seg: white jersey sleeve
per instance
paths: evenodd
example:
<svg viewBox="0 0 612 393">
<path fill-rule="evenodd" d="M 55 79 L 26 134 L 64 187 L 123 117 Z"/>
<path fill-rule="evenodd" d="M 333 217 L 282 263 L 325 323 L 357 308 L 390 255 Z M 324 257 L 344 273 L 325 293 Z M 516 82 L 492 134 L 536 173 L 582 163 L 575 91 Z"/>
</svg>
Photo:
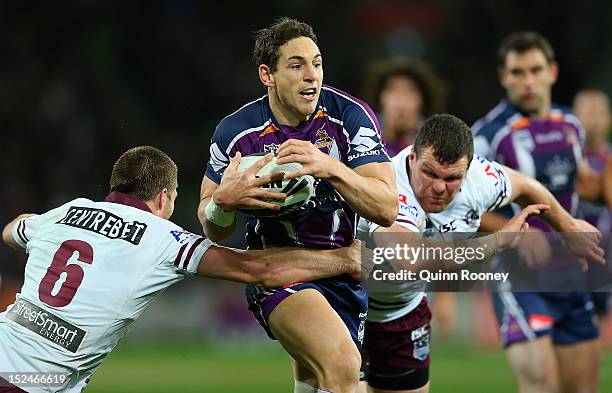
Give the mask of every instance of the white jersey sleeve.
<svg viewBox="0 0 612 393">
<path fill-rule="evenodd" d="M 38 214 L 23 218 L 16 221 L 12 228 L 12 235 L 14 239 L 20 247 L 25 248 L 27 253 L 29 253 L 28 243 L 39 236 L 40 229 L 44 229 L 47 222 L 53 222 L 53 220 L 58 220 L 65 214 L 66 206 L 74 202 L 69 202 L 69 203 L 48 211 L 46 213 L 39 215 Z"/>
<path fill-rule="evenodd" d="M 12 228 L 12 234 L 13 238 L 17 243 L 21 247 L 25 249 L 29 240 L 35 236 L 37 232 L 39 220 L 40 215 L 36 215 L 24 218 L 23 218 L 16 221 Z"/>
<path fill-rule="evenodd" d="M 399 213 L 395 221 L 394 225 L 397 225 L 409 230 L 409 231 L 419 233 L 424 232 L 426 221 L 426 214 L 420 205 L 416 200 L 416 198 L 409 198 L 415 194 L 410 195 L 400 194 L 399 209 Z"/>
<path fill-rule="evenodd" d="M 203 237 L 181 229 L 173 229 L 166 235 L 167 249 L 165 256 L 165 262 L 175 273 L 192 275 L 197 273 L 198 267 L 201 260 L 205 253 L 212 244 L 211 241 Z"/>
<path fill-rule="evenodd" d="M 399 197 L 400 203 L 399 213 L 393 225 L 396 225 L 407 229 L 412 232 L 419 233 L 423 232 L 425 227 L 426 217 L 424 212 L 418 203 L 411 204 L 407 200 L 406 195 L 400 193 Z M 359 220 L 357 228 L 357 237 L 361 240 L 366 242 L 366 245 L 373 245 L 372 235 L 381 226 L 362 217 Z"/>
<path fill-rule="evenodd" d="M 481 207 L 485 211 L 493 211 L 509 203 L 512 193 L 512 185 L 507 174 L 501 165 L 496 162 L 480 156 L 475 156 L 472 161 L 468 174 L 469 187 L 473 187 L 477 192 L 478 196 L 474 202 Z"/>
<path fill-rule="evenodd" d="M 12 229 L 12 235 L 20 246 L 25 246 L 29 255 L 25 268 L 25 280 L 14 304 L 8 307 L 6 312 L 0 314 L 0 354 L 10 354 L 10 359 L 0 355 L 0 369 L 7 371 L 29 370 L 36 371 L 66 371 L 70 376 L 69 386 L 81 387 L 138 317 L 164 289 L 198 271 L 199 264 L 212 242 L 205 238 L 189 232 L 170 222 L 138 208 L 117 203 L 95 202 L 80 198 L 38 216 L 33 216 L 18 220 Z M 39 317 L 35 321 L 29 317 L 34 313 Z"/>
</svg>

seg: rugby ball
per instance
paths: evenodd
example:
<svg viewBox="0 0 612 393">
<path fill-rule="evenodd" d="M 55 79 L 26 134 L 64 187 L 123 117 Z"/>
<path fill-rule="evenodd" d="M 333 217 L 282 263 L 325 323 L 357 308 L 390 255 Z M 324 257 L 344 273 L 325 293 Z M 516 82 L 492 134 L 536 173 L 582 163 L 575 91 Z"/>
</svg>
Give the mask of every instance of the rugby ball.
<svg viewBox="0 0 612 393">
<path fill-rule="evenodd" d="M 271 199 L 266 201 L 280 206 L 280 210 L 274 210 L 255 207 L 247 207 L 238 209 L 256 217 L 278 217 L 286 215 L 298 209 L 308 201 L 313 194 L 314 190 L 314 178 L 310 175 L 305 175 L 289 180 L 284 179 L 263 185 L 262 187 L 273 192 L 286 193 L 287 197 L 284 201 Z M 289 163 L 280 165 L 276 164 L 276 156 L 273 160 L 266 164 L 257 174 L 258 177 L 270 174 L 282 172 L 286 173 L 298 170 L 304 167 L 298 163 Z M 238 169 L 239 172 L 245 171 L 257 161 L 263 158 L 264 154 L 255 154 L 242 157 Z"/>
</svg>

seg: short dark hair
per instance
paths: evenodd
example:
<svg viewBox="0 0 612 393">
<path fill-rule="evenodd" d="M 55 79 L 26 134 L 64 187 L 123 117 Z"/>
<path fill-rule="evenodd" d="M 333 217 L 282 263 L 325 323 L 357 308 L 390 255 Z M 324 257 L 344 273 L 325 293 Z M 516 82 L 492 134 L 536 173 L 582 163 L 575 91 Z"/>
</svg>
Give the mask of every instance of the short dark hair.
<svg viewBox="0 0 612 393">
<path fill-rule="evenodd" d="M 254 33 L 255 41 L 253 56 L 254 61 L 258 65 L 264 64 L 269 66 L 273 72 L 276 70 L 279 54 L 279 48 L 294 38 L 305 37 L 309 38 L 316 43 L 317 39 L 312 27 L 306 23 L 286 17 L 281 17 L 274 22 L 270 27 L 259 30 Z"/>
<path fill-rule="evenodd" d="M 148 201 L 154 198 L 156 194 L 165 188 L 172 190 L 176 189 L 178 182 L 177 178 L 178 174 L 178 168 L 172 159 L 166 154 L 157 148 L 150 146 L 138 146 L 130 149 L 123 153 L 114 164 L 110 180 L 110 191 L 116 191 L 128 194 L 143 201 Z"/>
<path fill-rule="evenodd" d="M 468 166 L 471 161 L 474 153 L 474 143 L 472 133 L 470 127 L 460 119 L 450 114 L 437 114 L 427 119 L 417 133 L 414 148 L 415 153 L 418 158 L 424 148 L 431 147 L 434 155 L 439 162 L 444 163 L 453 163 L 464 157 L 468 158 Z"/>
<path fill-rule="evenodd" d="M 500 44 L 498 51 L 498 66 L 503 67 L 506 63 L 506 57 L 509 52 L 514 51 L 520 54 L 532 49 L 538 49 L 543 53 L 548 63 L 550 64 L 555 61 L 555 56 L 554 51 L 549 41 L 545 37 L 538 33 L 533 31 L 524 31 L 520 32 L 516 32 L 505 37 Z"/>
<path fill-rule="evenodd" d="M 396 59 L 388 59 L 377 62 L 370 66 L 366 82 L 367 84 L 364 95 L 375 111 L 380 111 L 380 96 L 390 78 L 397 76 L 404 76 L 411 80 L 416 84 L 423 101 L 423 115 L 427 117 L 442 111 L 445 103 L 446 95 L 446 87 L 441 79 L 437 77 L 431 68 L 424 62 L 416 60 Z"/>
</svg>

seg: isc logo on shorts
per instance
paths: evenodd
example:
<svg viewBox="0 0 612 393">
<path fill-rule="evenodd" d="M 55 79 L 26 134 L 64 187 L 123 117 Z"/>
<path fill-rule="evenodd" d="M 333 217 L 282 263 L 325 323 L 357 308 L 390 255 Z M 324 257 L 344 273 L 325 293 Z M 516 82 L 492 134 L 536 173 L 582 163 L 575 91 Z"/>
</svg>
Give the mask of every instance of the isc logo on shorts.
<svg viewBox="0 0 612 393">
<path fill-rule="evenodd" d="M 428 326 L 424 325 L 416 329 L 411 332 L 411 338 L 413 342 L 413 357 L 420 361 L 425 361 L 428 356 L 430 351 Z"/>
<path fill-rule="evenodd" d="M 427 335 L 428 335 L 427 324 L 416 329 L 411 332 L 411 340 L 414 341 L 418 340 L 423 337 Z"/>
</svg>

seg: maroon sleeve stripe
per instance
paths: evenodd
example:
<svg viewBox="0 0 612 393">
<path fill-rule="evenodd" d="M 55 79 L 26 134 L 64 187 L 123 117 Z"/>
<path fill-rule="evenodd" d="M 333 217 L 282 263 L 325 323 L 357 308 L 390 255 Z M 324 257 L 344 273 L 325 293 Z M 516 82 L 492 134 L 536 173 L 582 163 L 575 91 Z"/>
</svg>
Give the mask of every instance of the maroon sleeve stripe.
<svg viewBox="0 0 612 393">
<path fill-rule="evenodd" d="M 187 269 L 189 262 L 190 259 L 198 245 L 204 241 L 204 239 L 205 238 L 201 237 L 193 243 L 193 244 L 189 250 L 182 267 L 185 271 Z"/>
<path fill-rule="evenodd" d="M 26 239 L 24 240 L 29 241 L 28 237 L 27 236 L 25 231 L 26 229 L 26 220 L 21 221 L 23 222 L 22 231 L 22 236 Z"/>
<path fill-rule="evenodd" d="M 397 217 L 399 218 L 396 218 L 396 222 L 398 222 L 412 225 L 416 227 L 416 226 L 412 221 L 405 219 L 401 218 Z"/>
<path fill-rule="evenodd" d="M 183 253 L 186 248 L 188 244 L 189 243 L 185 243 L 180 249 L 178 254 L 174 262 L 175 267 L 178 267 Z"/>
<path fill-rule="evenodd" d="M 22 233 L 25 227 L 25 223 L 24 220 L 20 220 L 18 225 L 17 232 L 18 235 L 22 242 L 27 243 L 27 238 L 26 238 L 24 233 Z"/>
</svg>

